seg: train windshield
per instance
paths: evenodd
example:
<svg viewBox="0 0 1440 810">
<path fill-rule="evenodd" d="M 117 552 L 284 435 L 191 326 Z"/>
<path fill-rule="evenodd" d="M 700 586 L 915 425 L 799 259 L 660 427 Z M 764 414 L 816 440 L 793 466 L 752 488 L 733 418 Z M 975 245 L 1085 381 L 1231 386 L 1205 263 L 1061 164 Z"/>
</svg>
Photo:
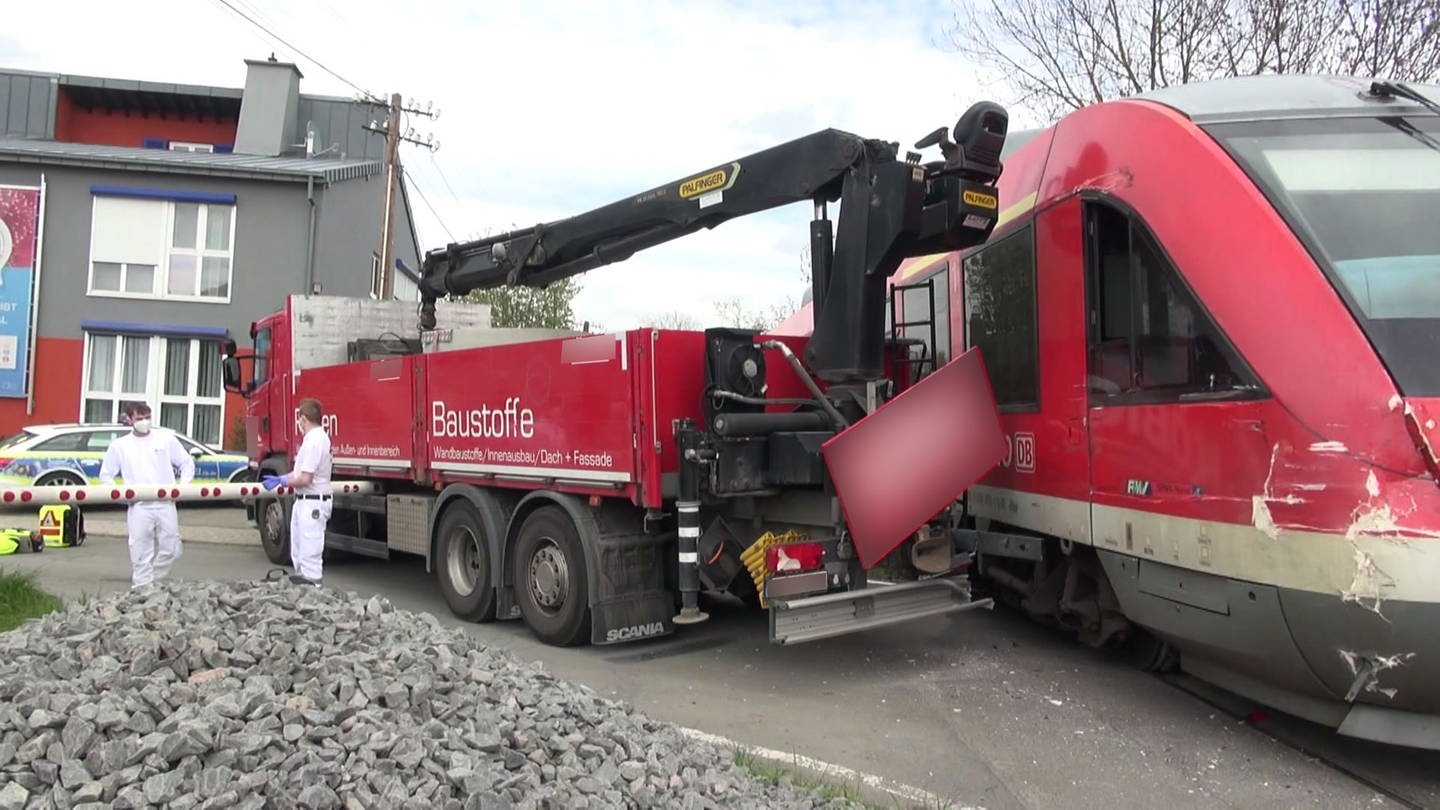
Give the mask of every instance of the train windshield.
<svg viewBox="0 0 1440 810">
<path fill-rule="evenodd" d="M 1374 118 L 1357 117 L 1254 122 L 1211 127 L 1211 132 L 1232 152 L 1308 245 L 1388 367 L 1404 396 L 1440 396 L 1440 210 L 1440 117 L 1429 114 L 1400 117 Z"/>
</svg>

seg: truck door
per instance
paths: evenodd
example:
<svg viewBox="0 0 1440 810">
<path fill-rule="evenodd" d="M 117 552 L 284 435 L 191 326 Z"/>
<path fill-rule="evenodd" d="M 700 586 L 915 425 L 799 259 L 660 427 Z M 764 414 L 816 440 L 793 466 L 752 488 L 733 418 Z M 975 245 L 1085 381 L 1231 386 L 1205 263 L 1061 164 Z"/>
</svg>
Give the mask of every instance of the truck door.
<svg viewBox="0 0 1440 810">
<path fill-rule="evenodd" d="M 1092 522 L 1095 545 L 1141 558 L 1202 571 L 1211 564 L 1204 520 L 1249 525 L 1256 482 L 1264 480 L 1271 453 L 1262 418 L 1259 381 L 1230 344 L 1140 216 L 1098 196 L 1084 200 L 1088 416 L 1091 458 Z"/>
<path fill-rule="evenodd" d="M 253 380 L 255 388 L 247 403 L 246 424 L 247 445 L 252 442 L 258 447 L 247 447 L 247 455 L 254 459 L 258 454 L 268 454 L 273 448 L 285 446 L 286 437 L 273 432 L 278 428 L 283 429 L 285 420 L 278 420 L 276 415 L 285 413 L 288 407 L 290 382 L 288 363 L 276 363 L 277 358 L 289 357 L 286 331 L 277 328 L 278 320 L 272 318 L 262 321 L 256 330 L 254 340 Z"/>
</svg>

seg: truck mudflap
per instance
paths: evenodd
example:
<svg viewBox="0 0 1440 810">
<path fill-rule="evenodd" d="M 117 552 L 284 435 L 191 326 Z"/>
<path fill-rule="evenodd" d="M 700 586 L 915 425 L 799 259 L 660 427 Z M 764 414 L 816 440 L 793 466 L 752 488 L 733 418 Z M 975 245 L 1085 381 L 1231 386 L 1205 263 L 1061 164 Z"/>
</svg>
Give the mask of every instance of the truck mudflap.
<svg viewBox="0 0 1440 810">
<path fill-rule="evenodd" d="M 938 577 L 894 584 L 872 583 L 861 589 L 788 599 L 770 599 L 770 642 L 781 645 L 793 645 L 903 623 L 993 607 L 993 599 L 972 600 L 968 582 L 961 577 Z"/>
</svg>

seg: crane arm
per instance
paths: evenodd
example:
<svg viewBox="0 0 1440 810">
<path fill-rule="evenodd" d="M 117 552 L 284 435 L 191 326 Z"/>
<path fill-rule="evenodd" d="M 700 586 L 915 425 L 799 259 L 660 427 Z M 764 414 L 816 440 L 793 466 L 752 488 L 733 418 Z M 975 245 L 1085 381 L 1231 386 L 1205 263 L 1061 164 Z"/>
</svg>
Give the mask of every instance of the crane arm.
<svg viewBox="0 0 1440 810">
<path fill-rule="evenodd" d="M 831 129 L 818 132 L 572 217 L 464 243 L 454 243 L 426 254 L 422 267 L 423 290 L 432 296 L 462 295 L 473 290 L 508 285 L 542 286 L 613 262 L 625 260 L 638 251 L 744 215 L 819 196 L 834 200 L 840 192 L 839 178 L 853 164 L 866 143 L 857 136 Z"/>
<path fill-rule="evenodd" d="M 921 165 L 919 154 L 898 155 L 898 145 L 827 128 L 565 219 L 432 250 L 423 258 L 421 284 L 421 328 L 435 328 L 435 300 L 502 285 L 542 286 L 627 258 L 643 250 L 738 217 L 805 200 L 814 201 L 817 214 L 811 230 L 815 325 L 807 359 L 820 377 L 833 381 L 875 378 L 882 363 L 885 282 L 906 257 L 962 248 L 986 241 L 998 217 L 998 194 L 994 186 L 1002 170 L 1000 155 L 1009 121 L 1003 107 L 984 100 L 973 105 L 954 126 L 955 143 L 942 127 L 916 144 L 917 149 L 939 144 L 944 159 Z M 840 200 L 838 236 L 832 241 L 824 206 Z"/>
</svg>

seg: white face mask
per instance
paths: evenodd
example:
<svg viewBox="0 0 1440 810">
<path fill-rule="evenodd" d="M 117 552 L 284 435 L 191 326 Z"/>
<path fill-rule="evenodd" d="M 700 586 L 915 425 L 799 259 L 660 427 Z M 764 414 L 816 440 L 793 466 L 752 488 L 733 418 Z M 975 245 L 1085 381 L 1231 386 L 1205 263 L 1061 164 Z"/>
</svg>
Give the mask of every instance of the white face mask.
<svg viewBox="0 0 1440 810">
<path fill-rule="evenodd" d="M 133 427 L 136 432 L 142 434 L 148 433 L 150 429 L 150 418 L 140 418 L 133 421 Z"/>
</svg>

